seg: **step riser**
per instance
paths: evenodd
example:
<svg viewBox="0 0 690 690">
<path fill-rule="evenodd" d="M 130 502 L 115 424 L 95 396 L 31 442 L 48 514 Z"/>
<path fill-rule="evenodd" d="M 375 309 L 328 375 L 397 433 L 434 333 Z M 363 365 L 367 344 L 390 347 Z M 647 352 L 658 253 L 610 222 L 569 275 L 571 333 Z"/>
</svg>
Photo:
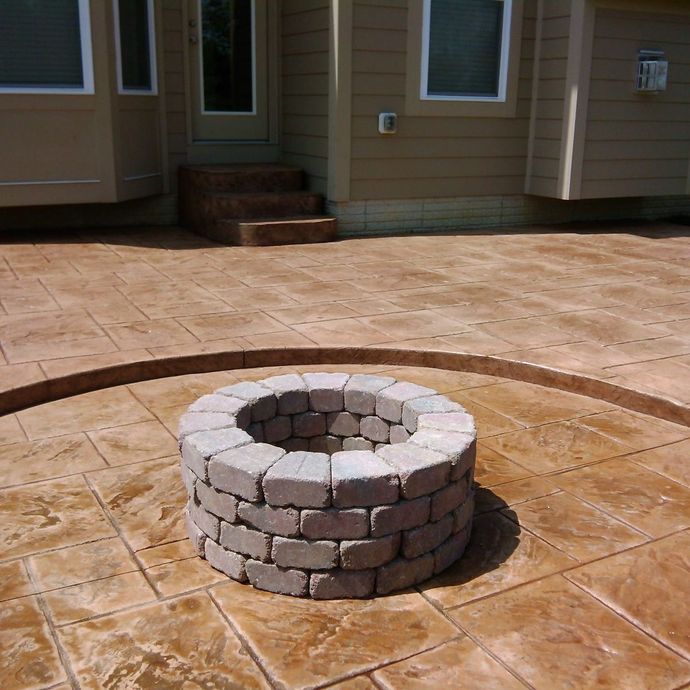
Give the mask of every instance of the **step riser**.
<svg viewBox="0 0 690 690">
<path fill-rule="evenodd" d="M 304 172 L 289 165 L 259 163 L 245 164 L 230 163 L 222 165 L 200 165 L 184 166 L 179 169 L 179 214 L 181 224 L 205 236 L 221 242 L 245 246 L 259 246 L 321 242 L 333 240 L 337 233 L 337 220 L 323 215 L 324 200 L 322 195 L 304 191 Z"/>
<path fill-rule="evenodd" d="M 317 194 L 304 194 L 299 196 L 257 197 L 228 197 L 212 195 L 201 195 L 199 199 L 199 216 L 209 222 L 213 222 L 221 219 L 244 218 L 282 218 L 298 215 L 317 215 L 323 212 L 323 198 Z"/>
<path fill-rule="evenodd" d="M 337 234 L 337 221 L 332 218 L 325 218 L 317 221 L 291 221 L 283 223 L 259 223 L 238 222 L 229 220 L 219 221 L 213 229 L 214 238 L 222 242 L 227 242 L 241 246 L 266 246 L 290 244 L 318 243 L 334 240 Z"/>
<path fill-rule="evenodd" d="M 180 168 L 180 188 L 186 188 L 190 190 L 206 192 L 250 193 L 265 192 L 297 191 L 302 189 L 304 180 L 302 170 L 253 170 L 233 172 L 215 172 L 185 168 Z"/>
</svg>

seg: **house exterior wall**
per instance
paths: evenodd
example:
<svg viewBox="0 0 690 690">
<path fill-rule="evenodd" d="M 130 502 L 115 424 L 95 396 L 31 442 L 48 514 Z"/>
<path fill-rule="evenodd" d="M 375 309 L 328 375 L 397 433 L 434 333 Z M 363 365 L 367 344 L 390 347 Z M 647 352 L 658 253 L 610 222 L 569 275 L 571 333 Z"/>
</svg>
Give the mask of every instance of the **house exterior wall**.
<svg viewBox="0 0 690 690">
<path fill-rule="evenodd" d="M 115 193 L 113 138 L 106 136 L 111 130 L 113 118 L 110 89 L 99 88 L 92 94 L 69 95 L 34 93 L 3 93 L 0 98 L 0 205 L 7 206 L 56 203 L 62 201 L 113 201 Z M 110 83 L 109 47 L 112 43 L 105 16 L 105 6 L 101 3 L 91 7 L 94 81 Z"/>
<path fill-rule="evenodd" d="M 4 133 L 0 172 L 0 228 L 167 224 L 176 223 L 177 168 L 186 163 L 281 161 L 305 168 L 310 189 L 326 194 L 329 211 L 339 217 L 342 234 L 428 231 L 624 217 L 657 217 L 690 213 L 688 150 L 690 138 L 690 7 L 685 0 L 516 0 L 508 97 L 503 104 L 421 102 L 419 98 L 421 0 L 270 0 L 271 132 L 268 142 L 195 142 L 192 134 L 190 84 L 190 0 L 156 2 L 159 95 L 153 97 L 119 96 L 114 81 L 114 34 L 110 0 L 91 0 L 96 95 L 90 96 L 0 96 L 0 136 Z M 658 96 L 638 96 L 632 92 L 632 75 L 626 71 L 642 46 L 666 49 L 671 64 L 669 91 Z M 398 134 L 384 137 L 377 132 L 377 114 L 385 111 L 399 113 Z M 60 178 L 100 181 L 65 185 L 15 184 Z M 39 155 L 26 156 L 27 141 Z M 623 204 L 614 197 L 634 195 Z"/>
<path fill-rule="evenodd" d="M 554 198 L 558 191 L 559 168 L 567 70 L 571 8 L 571 0 L 552 0 L 539 3 L 533 71 L 530 142 L 526 173 L 525 192 Z"/>
<path fill-rule="evenodd" d="M 514 111 L 492 116 L 488 106 L 475 104 L 464 113 L 456 103 L 432 108 L 414 93 L 419 83 L 418 55 L 411 48 L 413 35 L 421 33 L 420 0 L 355 0 L 352 45 L 352 123 L 350 199 L 330 202 L 345 234 L 401 232 L 614 218 L 654 218 L 690 212 L 690 199 L 687 195 L 689 136 L 687 125 L 687 58 L 677 45 L 680 35 L 690 40 L 685 24 L 673 31 L 668 17 L 651 16 L 650 9 L 670 9 L 689 18 L 690 7 L 673 0 L 525 0 L 520 31 L 520 58 L 511 62 L 518 78 Z M 628 165 L 639 152 L 622 131 L 654 121 L 650 111 L 634 110 L 631 73 L 617 83 L 618 95 L 607 103 L 606 73 L 598 55 L 639 39 L 647 31 L 675 47 L 675 60 L 686 76 L 679 78 L 677 88 L 667 94 L 669 106 L 655 109 L 660 120 L 656 134 L 647 134 L 649 161 Z M 376 132 L 376 114 L 385 110 L 399 113 L 398 134 L 384 137 Z M 671 170 L 672 184 L 643 183 L 652 170 Z M 632 54 L 617 57 L 633 69 L 637 47 Z M 614 198 L 622 191 L 629 197 L 624 204 Z M 617 180 L 629 167 L 638 172 Z M 675 156 L 665 133 L 676 142 Z M 601 174 L 602 168 L 610 172 L 610 182 Z M 636 184 L 628 185 L 630 176 L 638 178 Z M 631 95 L 620 101 L 624 89 Z"/>
<path fill-rule="evenodd" d="M 690 12 L 685 15 L 597 8 L 595 20 L 590 90 L 582 172 L 581 197 L 590 198 L 690 193 L 688 177 L 690 166 Z M 639 49 L 662 49 L 669 60 L 668 88 L 664 93 L 652 94 L 636 93 L 633 89 L 634 72 L 631 68 Z"/>
<path fill-rule="evenodd" d="M 540 0 L 541 27 L 533 94 L 533 128 L 528 159 L 525 190 L 529 193 L 566 200 L 681 195 L 689 193 L 690 127 L 688 120 L 690 99 L 690 5 L 676 0 L 572 0 L 568 2 Z M 642 49 L 664 49 L 672 63 L 668 91 L 643 95 L 633 90 L 638 51 Z"/>
<path fill-rule="evenodd" d="M 408 84 L 408 3 L 404 0 L 354 0 L 353 33 L 351 200 L 428 198 L 515 194 L 523 192 L 529 123 L 532 64 L 536 1 L 528 0 L 522 20 L 520 62 L 511 68 L 518 70 L 519 80 L 515 116 L 465 116 L 467 103 L 453 103 L 441 114 L 411 115 L 406 112 L 406 103 L 416 101 L 419 87 Z M 399 114 L 398 134 L 382 137 L 377 131 L 377 114 L 386 110 Z M 411 26 L 411 30 L 421 32 L 420 26 Z M 408 93 L 413 87 L 417 93 Z"/>
<path fill-rule="evenodd" d="M 160 193 L 165 186 L 161 166 L 161 132 L 158 96 L 124 96 L 118 94 L 115 72 L 115 32 L 113 15 L 109 3 L 90 2 L 90 18 L 95 89 L 93 94 L 6 93 L 0 94 L 0 145 L 4 154 L 0 157 L 0 207 L 34 206 L 76 202 L 111 202 Z"/>
<path fill-rule="evenodd" d="M 329 22 L 330 12 L 328 0 L 289 0 L 282 5 L 281 26 L 281 57 L 282 69 L 281 158 L 283 162 L 301 167 L 305 170 L 310 189 L 326 194 L 328 171 L 328 111 L 329 89 Z"/>
<path fill-rule="evenodd" d="M 161 17 L 163 54 L 159 73 L 160 87 L 164 100 L 163 116 L 164 144 L 164 159 L 169 190 L 174 193 L 177 188 L 177 168 L 187 162 L 187 148 L 189 135 L 187 117 L 188 101 L 185 67 L 186 63 L 185 44 L 185 25 L 187 20 L 185 0 L 166 0 L 162 5 Z"/>
</svg>

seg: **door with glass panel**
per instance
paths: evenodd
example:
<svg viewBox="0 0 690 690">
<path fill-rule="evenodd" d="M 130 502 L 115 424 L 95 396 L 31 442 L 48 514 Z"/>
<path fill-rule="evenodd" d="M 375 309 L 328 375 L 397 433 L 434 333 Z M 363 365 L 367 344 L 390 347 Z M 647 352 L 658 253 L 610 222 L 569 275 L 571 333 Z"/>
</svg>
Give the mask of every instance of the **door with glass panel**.
<svg viewBox="0 0 690 690">
<path fill-rule="evenodd" d="M 267 0 L 190 0 L 188 30 L 193 113 L 192 114 L 193 135 L 194 141 L 260 141 L 268 139 L 268 117 Z"/>
</svg>

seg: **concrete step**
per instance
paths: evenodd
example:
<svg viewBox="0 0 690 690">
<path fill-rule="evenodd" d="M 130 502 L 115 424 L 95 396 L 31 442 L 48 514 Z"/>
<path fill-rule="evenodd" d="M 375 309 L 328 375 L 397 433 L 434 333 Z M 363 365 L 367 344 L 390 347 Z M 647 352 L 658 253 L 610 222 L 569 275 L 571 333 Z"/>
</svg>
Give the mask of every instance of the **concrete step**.
<svg viewBox="0 0 690 690">
<path fill-rule="evenodd" d="M 268 163 L 257 163 L 255 164 L 195 165 L 181 166 L 179 170 L 180 189 L 187 188 L 193 190 L 200 190 L 208 192 L 222 192 L 241 193 L 295 191 L 302 189 L 304 181 L 303 171 L 297 167 Z"/>
<path fill-rule="evenodd" d="M 333 238 L 338 230 L 336 220 L 323 215 L 324 198 L 319 194 L 303 190 L 304 174 L 300 168 L 272 163 L 251 164 L 203 165 L 182 166 L 179 171 L 179 212 L 181 224 L 201 234 L 223 242 L 248 246 L 326 241 Z"/>
<path fill-rule="evenodd" d="M 286 218 L 303 215 L 317 215 L 323 213 L 323 197 L 318 194 L 306 191 L 293 191 L 291 192 L 269 192 L 236 194 L 223 192 L 203 192 L 198 195 L 198 211 L 204 223 L 212 223 L 221 219 Z"/>
<path fill-rule="evenodd" d="M 334 240 L 337 234 L 337 221 L 334 217 L 318 215 L 302 215 L 286 218 L 269 218 L 221 219 L 215 223 L 214 227 L 211 231 L 213 239 L 226 243 L 243 246 L 262 246 L 324 242 Z"/>
</svg>

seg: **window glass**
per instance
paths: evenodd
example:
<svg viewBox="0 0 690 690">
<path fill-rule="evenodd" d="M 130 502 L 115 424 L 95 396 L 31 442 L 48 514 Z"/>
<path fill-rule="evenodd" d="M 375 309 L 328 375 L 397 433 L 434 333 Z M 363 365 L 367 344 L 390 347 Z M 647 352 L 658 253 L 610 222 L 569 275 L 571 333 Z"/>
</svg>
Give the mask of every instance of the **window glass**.
<svg viewBox="0 0 690 690">
<path fill-rule="evenodd" d="M 501 0 L 430 0 L 428 11 L 428 69 L 426 95 L 432 97 L 462 97 L 497 98 L 500 92 L 502 40 L 505 3 Z"/>
<path fill-rule="evenodd" d="M 68 89 L 83 88 L 84 82 L 81 47 L 79 0 L 0 0 L 0 87 L 63 88 Z"/>
<path fill-rule="evenodd" d="M 206 112 L 253 112 L 253 23 L 252 0 L 202 0 L 201 5 L 202 18 L 204 106 Z"/>
<path fill-rule="evenodd" d="M 149 23 L 149 0 L 118 0 L 120 43 L 120 53 L 122 84 L 123 90 L 137 90 L 148 91 L 152 90 L 151 59 L 151 47 L 149 43 L 150 28 Z"/>
</svg>

